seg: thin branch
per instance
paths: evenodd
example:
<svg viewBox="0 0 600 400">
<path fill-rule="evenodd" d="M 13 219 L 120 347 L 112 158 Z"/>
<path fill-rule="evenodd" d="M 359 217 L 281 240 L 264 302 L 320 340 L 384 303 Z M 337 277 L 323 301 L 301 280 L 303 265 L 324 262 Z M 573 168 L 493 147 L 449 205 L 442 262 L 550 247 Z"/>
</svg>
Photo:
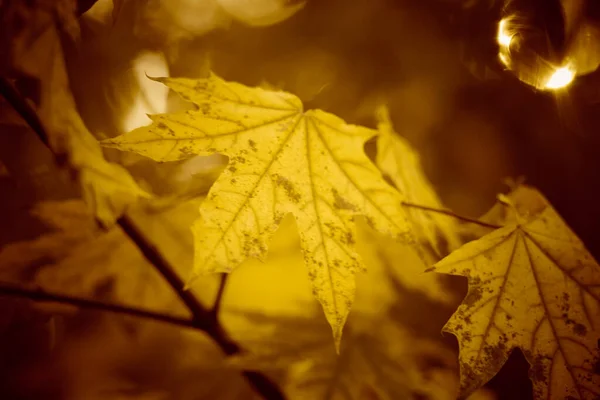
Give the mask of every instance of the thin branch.
<svg viewBox="0 0 600 400">
<path fill-rule="evenodd" d="M 175 326 L 200 330 L 204 331 L 195 320 L 177 317 L 145 310 L 137 308 L 107 303 L 66 295 L 52 293 L 38 289 L 32 290 L 22 288 L 11 285 L 0 283 L 0 296 L 5 295 L 27 299 L 39 302 L 51 302 L 74 306 L 87 309 L 113 313 L 122 315 L 166 323 Z M 246 378 L 252 387 L 266 399 L 281 400 L 285 399 L 283 395 L 279 389 L 269 378 L 258 372 L 252 371 L 241 371 L 242 375 Z"/>
<path fill-rule="evenodd" d="M 445 215 L 466 222 L 493 229 L 498 229 L 502 227 L 502 226 L 485 222 L 457 214 L 449 210 L 439 209 L 431 207 L 419 205 L 407 202 L 402 202 L 402 205 L 406 207 L 418 209 L 424 211 L 437 213 Z"/>
<path fill-rule="evenodd" d="M 238 354 L 241 350 L 238 344 L 231 339 L 217 320 L 213 318 L 212 312 L 199 302 L 191 291 L 184 290 L 185 284 L 175 271 L 154 245 L 148 242 L 144 236 L 129 217 L 125 215 L 116 221 L 121 228 L 135 244 L 146 258 L 164 278 L 173 289 L 192 314 L 193 327 L 203 331 L 213 339 L 226 355 Z M 25 100 L 10 81 L 4 77 L 0 77 L 0 93 L 19 114 L 38 136 L 42 142 L 48 146 L 55 156 L 55 160 L 59 166 L 64 166 L 59 155 L 55 153 L 50 145 L 49 136 L 35 109 Z M 276 400 L 282 400 L 286 398 L 276 384 L 263 374 L 251 371 L 241 371 L 256 392 L 262 395 L 265 399 Z"/>
<path fill-rule="evenodd" d="M 147 260 L 154 266 L 176 293 L 192 314 L 194 320 L 200 323 L 211 313 L 203 304 L 199 302 L 192 292 L 188 290 L 184 290 L 185 283 L 172 268 L 157 248 L 148 241 L 129 216 L 125 215 L 117 220 L 118 224 L 124 232 L 134 243 L 142 253 Z"/>
<path fill-rule="evenodd" d="M 177 317 L 132 307 L 92 300 L 68 295 L 52 293 L 39 289 L 27 289 L 4 283 L 0 283 L 0 295 L 8 295 L 14 297 L 18 297 L 40 302 L 51 302 L 69 305 L 87 309 L 113 313 L 123 315 L 156 321 L 182 327 L 198 329 L 195 325 L 194 321 L 190 319 Z"/>
<path fill-rule="evenodd" d="M 36 134 L 45 145 L 51 148 L 48 136 L 44 128 L 42 123 L 34 109 L 24 100 L 11 81 L 5 77 L 0 77 L 0 92 L 4 98 L 11 106 L 23 119 Z"/>
<path fill-rule="evenodd" d="M 217 320 L 218 316 L 222 301 L 229 274 L 225 273 L 224 273 L 222 274 L 221 274 L 219 286 L 211 312 L 213 318 Z"/>
</svg>

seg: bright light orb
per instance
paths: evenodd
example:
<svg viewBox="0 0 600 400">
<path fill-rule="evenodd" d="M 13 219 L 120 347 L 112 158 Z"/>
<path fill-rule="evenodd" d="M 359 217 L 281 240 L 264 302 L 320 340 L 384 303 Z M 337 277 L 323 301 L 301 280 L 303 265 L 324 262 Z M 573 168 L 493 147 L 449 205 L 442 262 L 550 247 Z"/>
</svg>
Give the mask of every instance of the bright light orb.
<svg viewBox="0 0 600 400">
<path fill-rule="evenodd" d="M 567 66 L 556 69 L 555 71 L 545 84 L 546 89 L 554 90 L 564 88 L 573 82 L 575 76 L 575 72 Z"/>
<path fill-rule="evenodd" d="M 509 48 L 512 40 L 513 35 L 509 34 L 508 30 L 507 29 L 507 25 L 508 21 L 506 17 L 500 21 L 498 26 L 497 41 L 499 45 L 506 48 L 507 49 Z"/>
</svg>

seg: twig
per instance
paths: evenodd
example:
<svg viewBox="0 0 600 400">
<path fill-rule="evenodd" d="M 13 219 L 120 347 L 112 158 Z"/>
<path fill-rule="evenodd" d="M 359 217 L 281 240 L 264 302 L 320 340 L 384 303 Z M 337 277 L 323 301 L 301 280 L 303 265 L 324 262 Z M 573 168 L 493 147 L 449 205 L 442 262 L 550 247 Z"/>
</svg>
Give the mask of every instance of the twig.
<svg viewBox="0 0 600 400">
<path fill-rule="evenodd" d="M 118 224 L 129 238 L 130 238 L 146 258 L 164 278 L 192 314 L 192 318 L 194 326 L 208 334 L 221 348 L 228 356 L 240 352 L 239 346 L 230 339 L 218 322 L 213 319 L 211 311 L 202 304 L 198 300 L 190 290 L 184 290 L 185 284 L 182 280 L 155 246 L 149 243 L 130 218 L 126 214 L 117 220 Z"/>
<path fill-rule="evenodd" d="M 203 331 L 213 339 L 226 355 L 238 354 L 241 350 L 237 343 L 230 338 L 216 319 L 212 315 L 211 311 L 202 305 L 191 292 L 184 290 L 184 283 L 160 252 L 154 246 L 148 242 L 129 217 L 124 216 L 116 220 L 118 224 L 140 250 L 144 256 L 166 280 L 192 314 L 193 327 Z M 0 93 L 19 114 L 38 136 L 42 142 L 48 146 L 55 156 L 56 163 L 61 166 L 60 157 L 56 155 L 50 145 L 49 136 L 36 112 L 31 106 L 20 94 L 8 79 L 0 77 Z M 242 375 L 245 376 L 251 386 L 266 399 L 273 400 L 282 400 L 286 398 L 276 384 L 263 374 L 251 371 L 242 371 Z"/>
<path fill-rule="evenodd" d="M 0 92 L 4 98 L 11 106 L 24 120 L 46 146 L 51 147 L 48 136 L 42 124 L 42 123 L 34 109 L 25 101 L 12 83 L 5 77 L 0 77 Z"/>
<path fill-rule="evenodd" d="M 221 305 L 227 281 L 229 274 L 225 273 L 221 274 L 219 286 L 211 312 L 213 319 L 217 319 Z"/>
<path fill-rule="evenodd" d="M 195 297 L 191 291 L 183 289 L 185 285 L 183 281 L 172 268 L 156 247 L 147 241 L 143 234 L 137 227 L 130 217 L 125 215 L 117 220 L 118 224 L 124 232 L 135 244 L 149 262 L 154 266 L 176 293 L 192 314 L 194 320 L 201 324 L 211 312 Z"/>
<path fill-rule="evenodd" d="M 417 209 L 430 212 L 433 212 L 449 216 L 462 221 L 474 224 L 493 229 L 498 229 L 502 227 L 502 226 L 485 222 L 457 214 L 449 210 L 439 209 L 431 207 L 419 205 L 407 202 L 402 202 L 403 206 Z"/>
<path fill-rule="evenodd" d="M 161 322 L 182 327 L 199 329 L 195 325 L 194 321 L 190 319 L 177 317 L 132 307 L 81 298 L 68 295 L 51 293 L 40 289 L 27 289 L 4 283 L 0 283 L 0 295 L 9 295 L 13 297 L 18 297 L 40 302 L 52 302 L 75 306 L 82 308 L 124 315 Z"/>
<path fill-rule="evenodd" d="M 127 316 L 151 320 L 185 328 L 197 329 L 203 331 L 196 320 L 177 317 L 145 310 L 137 308 L 107 303 L 66 295 L 52 293 L 38 289 L 34 290 L 30 290 L 0 283 L 0 296 L 5 295 L 27 299 L 40 302 L 51 302 L 75 306 L 87 309 L 113 313 Z M 254 371 L 241 371 L 242 375 L 249 381 L 250 385 L 267 399 L 280 400 L 286 399 L 275 384 L 262 374 Z"/>
</svg>

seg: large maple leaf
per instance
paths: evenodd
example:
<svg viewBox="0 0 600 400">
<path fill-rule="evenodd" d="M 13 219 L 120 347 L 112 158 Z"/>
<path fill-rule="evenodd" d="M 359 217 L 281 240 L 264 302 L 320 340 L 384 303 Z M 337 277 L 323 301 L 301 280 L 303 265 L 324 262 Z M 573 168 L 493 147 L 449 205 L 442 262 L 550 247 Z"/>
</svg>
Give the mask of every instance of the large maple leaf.
<svg viewBox="0 0 600 400">
<path fill-rule="evenodd" d="M 531 365 L 530 374 L 536 399 L 598 399 L 600 395 L 600 363 L 598 345 L 600 317 L 600 267 L 581 242 L 539 192 L 527 187 L 520 187 L 508 196 L 501 197 L 507 210 L 505 226 L 462 247 L 435 265 L 434 271 L 466 276 L 469 281 L 469 291 L 462 304 L 443 329 L 458 336 L 460 348 L 461 385 L 463 393 L 468 393 L 486 382 L 497 373 L 515 347 L 520 347 Z"/>
<path fill-rule="evenodd" d="M 376 134 L 374 130 L 347 124 L 335 116 L 319 110 L 303 111 L 301 101 L 291 94 L 247 87 L 240 84 L 227 82 L 214 75 L 204 79 L 165 78 L 157 79 L 198 107 L 181 113 L 151 116 L 154 123 L 103 143 L 107 146 L 136 152 L 158 161 L 171 161 L 218 152 L 229 156 L 228 166 L 213 186 L 201 207 L 201 219 L 192 227 L 196 240 L 194 274 L 205 272 L 229 272 L 248 257 L 264 257 L 268 241 L 286 213 L 294 214 L 300 235 L 302 249 L 315 296 L 320 301 L 333 331 L 335 342 L 339 345 L 342 329 L 353 301 L 355 289 L 354 274 L 363 266 L 354 249 L 355 235 L 354 216 L 363 215 L 372 227 L 381 232 L 410 240 L 409 226 L 402 208 L 400 194 L 386 183 L 377 169 L 367 158 L 363 150 L 364 143 Z"/>
</svg>

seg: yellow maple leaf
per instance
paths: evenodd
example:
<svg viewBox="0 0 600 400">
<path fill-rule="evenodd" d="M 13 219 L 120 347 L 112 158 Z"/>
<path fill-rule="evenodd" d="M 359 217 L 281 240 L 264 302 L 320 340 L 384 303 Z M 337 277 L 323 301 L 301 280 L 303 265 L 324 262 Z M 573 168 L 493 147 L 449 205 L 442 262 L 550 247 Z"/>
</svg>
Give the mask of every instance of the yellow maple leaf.
<svg viewBox="0 0 600 400">
<path fill-rule="evenodd" d="M 342 329 L 353 301 L 355 289 L 354 276 L 356 271 L 363 266 L 354 249 L 355 235 L 354 215 L 363 215 L 374 229 L 410 241 L 409 226 L 401 205 L 401 196 L 383 180 L 380 173 L 363 152 L 364 143 L 376 134 L 374 130 L 347 124 L 335 116 L 319 110 L 303 111 L 301 101 L 291 94 L 249 87 L 225 81 L 211 74 L 207 79 L 162 78 L 158 79 L 198 107 L 181 113 L 152 116 L 153 124 L 104 142 L 106 146 L 136 152 L 158 161 L 171 161 L 218 152 L 229 156 L 229 164 L 212 188 L 200 208 L 201 218 L 192 227 L 196 239 L 194 273 L 229 272 L 248 257 L 263 257 L 267 249 L 267 242 L 284 216 L 289 212 L 295 216 L 303 252 L 314 294 L 322 305 L 333 332 L 336 345 L 340 342 Z"/>
<path fill-rule="evenodd" d="M 540 193 L 533 189 L 521 186 L 508 196 L 500 197 L 512 216 L 506 219 L 506 225 L 483 237 L 467 244 L 436 264 L 433 269 L 438 272 L 467 276 L 469 283 L 469 290 L 462 304 L 443 329 L 458 336 L 460 347 L 461 386 L 463 393 L 468 393 L 486 382 L 497 373 L 515 347 L 521 348 L 531 366 L 530 373 L 536 399 L 597 399 L 600 394 L 599 355 L 598 351 L 600 299 L 600 267 L 581 242 Z"/>
</svg>

